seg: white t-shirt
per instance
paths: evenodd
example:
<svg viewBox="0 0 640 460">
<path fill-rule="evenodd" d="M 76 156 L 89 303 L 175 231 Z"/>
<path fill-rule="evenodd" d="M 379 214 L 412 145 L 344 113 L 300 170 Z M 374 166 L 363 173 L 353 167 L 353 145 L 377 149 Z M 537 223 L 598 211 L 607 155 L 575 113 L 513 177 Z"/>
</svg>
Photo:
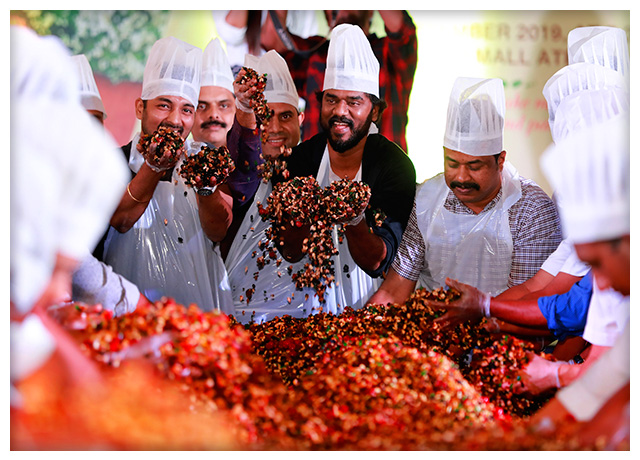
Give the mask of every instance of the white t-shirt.
<svg viewBox="0 0 640 460">
<path fill-rule="evenodd" d="M 563 272 L 575 276 L 581 277 L 587 274 L 590 268 L 589 266 L 578 258 L 572 243 L 571 243 L 565 239 L 560 244 L 556 250 L 548 257 L 541 267 L 541 269 L 556 277 L 559 272 Z"/>
<path fill-rule="evenodd" d="M 614 345 L 629 320 L 630 314 L 630 296 L 624 296 L 611 288 L 604 290 L 599 289 L 594 276 L 593 285 L 593 292 L 589 307 L 586 324 L 583 335 L 583 339 L 594 345 L 610 347 Z"/>
</svg>

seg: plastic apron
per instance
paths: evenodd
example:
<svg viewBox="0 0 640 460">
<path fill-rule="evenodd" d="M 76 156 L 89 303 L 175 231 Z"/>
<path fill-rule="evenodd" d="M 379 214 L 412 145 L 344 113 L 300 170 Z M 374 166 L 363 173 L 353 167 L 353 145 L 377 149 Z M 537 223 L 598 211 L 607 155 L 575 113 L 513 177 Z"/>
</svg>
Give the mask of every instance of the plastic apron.
<svg viewBox="0 0 640 460">
<path fill-rule="evenodd" d="M 226 271 L 218 247 L 206 237 L 200 223 L 195 191 L 186 185 L 178 173 L 182 159 L 173 170 L 171 182 L 163 181 L 159 182 L 145 211 L 128 232 L 120 234 L 111 226 L 105 243 L 104 262 L 111 265 L 114 271 L 136 284 L 142 293 L 153 302 L 164 296 L 174 298 L 177 302 L 186 306 L 193 303 L 204 311 L 218 310 L 228 314 L 234 313 Z M 145 159 L 135 148 L 139 135 L 133 139 L 129 165 L 132 171 L 137 172 Z"/>
<path fill-rule="evenodd" d="M 332 257 L 334 263 L 335 280 L 325 293 L 325 303 L 321 304 L 312 289 L 305 289 L 304 293 L 309 293 L 309 297 L 306 303 L 308 309 L 315 311 L 321 310 L 335 314 L 341 314 L 347 305 L 355 309 L 363 308 L 370 297 L 376 292 L 381 283 L 381 279 L 369 277 L 355 262 L 350 254 L 346 236 L 341 244 L 338 239 L 338 228 L 334 225 L 333 232 L 333 242 L 339 253 Z M 318 172 L 317 181 L 321 187 L 327 187 L 333 182 L 342 179 L 333 173 L 330 167 L 328 148 L 326 147 Z M 354 180 L 362 181 L 362 166 L 359 170 Z"/>
<path fill-rule="evenodd" d="M 492 209 L 477 214 L 455 214 L 445 209 L 444 202 L 450 190 L 445 181 L 443 173 L 438 175 L 419 186 L 416 196 L 416 211 L 419 228 L 425 243 L 425 268 L 422 272 L 419 281 L 419 286 L 432 290 L 446 285 L 444 278 L 448 277 L 471 285 L 492 295 L 496 295 L 506 290 L 512 262 L 513 244 L 509 223 L 508 209 L 521 198 L 521 185 L 517 171 L 510 163 L 505 161 L 502 174 L 502 196 Z"/>
<path fill-rule="evenodd" d="M 270 320 L 278 316 L 289 315 L 295 317 L 306 317 L 310 313 L 303 307 L 304 294 L 295 287 L 287 268 L 292 266 L 292 274 L 303 268 L 306 257 L 294 264 L 285 261 L 277 250 L 277 257 L 283 260 L 278 267 L 275 260 L 265 257 L 265 267 L 258 269 L 257 260 L 263 254 L 258 245 L 260 241 L 265 239 L 265 232 L 271 225 L 270 220 L 264 221 L 258 212 L 257 203 L 260 202 L 264 206 L 272 190 L 271 182 L 261 182 L 257 190 L 253 201 L 240 226 L 228 253 L 225 263 L 228 273 L 236 319 L 243 323 L 255 322 L 260 323 Z M 250 300 L 247 304 L 247 292 L 250 288 L 254 290 Z"/>
</svg>

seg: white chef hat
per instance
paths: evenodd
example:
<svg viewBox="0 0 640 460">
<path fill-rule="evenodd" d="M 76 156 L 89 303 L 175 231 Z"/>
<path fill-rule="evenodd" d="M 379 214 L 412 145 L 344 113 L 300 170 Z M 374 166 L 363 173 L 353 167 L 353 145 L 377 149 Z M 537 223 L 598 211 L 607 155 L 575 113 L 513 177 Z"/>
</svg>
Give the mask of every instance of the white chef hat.
<svg viewBox="0 0 640 460">
<path fill-rule="evenodd" d="M 102 112 L 105 120 L 107 116 L 91 67 L 88 60 L 84 54 L 80 54 L 71 57 L 77 68 L 80 81 L 80 87 L 81 103 L 86 110 L 94 110 Z"/>
<path fill-rule="evenodd" d="M 568 65 L 557 71 L 546 83 L 543 88 L 543 95 L 547 102 L 549 117 L 549 125 L 552 133 L 554 129 L 555 114 L 558 106 L 565 97 L 578 92 L 586 90 L 596 90 L 610 88 L 617 88 L 626 89 L 627 86 L 623 75 L 611 69 L 594 64 L 582 62 Z"/>
<path fill-rule="evenodd" d="M 330 37 L 324 81 L 323 91 L 330 89 L 365 92 L 379 97 L 379 75 L 380 65 L 365 34 L 360 27 L 349 24 L 341 24 L 333 29 Z"/>
<path fill-rule="evenodd" d="M 19 27 L 11 27 L 11 46 L 20 63 L 11 67 L 12 124 L 11 153 L 11 285 L 11 300 L 19 311 L 28 312 L 50 279 L 58 252 L 77 260 L 83 258 L 97 243 L 120 199 L 130 175 L 121 151 L 105 129 L 95 122 L 80 103 L 80 85 L 70 54 L 60 40 L 50 37 L 39 37 L 32 31 Z M 69 136 L 69 125 L 75 130 L 73 136 Z"/>
<path fill-rule="evenodd" d="M 267 103 L 287 103 L 298 109 L 299 101 L 299 97 L 288 67 L 286 62 L 283 57 L 274 50 L 271 50 L 259 57 L 254 56 L 249 54 L 245 55 L 245 66 L 252 68 L 261 74 L 267 74 L 267 80 L 264 95 Z"/>
<path fill-rule="evenodd" d="M 574 29 L 569 32 L 567 41 L 568 45 L 568 60 L 569 64 L 581 62 L 586 62 L 603 66 L 619 72 L 628 78 L 629 74 L 629 53 L 626 32 L 622 29 L 613 27 L 596 26 L 592 27 L 581 27 Z"/>
<path fill-rule="evenodd" d="M 197 107 L 200 85 L 200 79 L 202 55 L 201 49 L 173 37 L 166 37 L 156 41 L 152 47 L 144 70 L 141 99 L 150 100 L 160 96 L 175 96 L 184 98 Z"/>
<path fill-rule="evenodd" d="M 609 240 L 628 234 L 630 230 L 630 162 L 629 117 L 627 112 L 591 127 L 587 130 L 575 132 L 548 148 L 541 159 L 541 166 L 548 180 L 554 188 L 559 200 L 563 231 L 566 237 L 578 244 Z"/>
<path fill-rule="evenodd" d="M 620 88 L 609 88 L 609 89 L 581 91 L 570 95 L 563 99 L 557 108 L 552 133 L 552 137 L 555 143 L 574 132 L 585 129 L 612 118 L 622 113 L 629 112 L 630 108 L 629 92 Z"/>
<path fill-rule="evenodd" d="M 218 86 L 226 89 L 232 93 L 234 93 L 233 83 L 234 79 L 227 55 L 224 50 L 219 39 L 215 38 L 209 42 L 202 56 L 202 68 L 200 86 Z"/>
<path fill-rule="evenodd" d="M 43 96 L 51 100 L 56 100 L 67 103 L 74 100 L 79 104 L 80 100 L 78 89 L 80 84 L 77 72 L 68 72 L 70 67 L 70 54 L 60 39 L 54 36 L 39 36 L 32 30 L 26 27 L 18 26 L 11 26 L 11 78 L 10 82 L 12 99 L 16 97 L 25 98 L 36 100 Z M 20 55 L 15 51 L 20 50 Z"/>
<path fill-rule="evenodd" d="M 503 80 L 495 78 L 490 79 L 459 77 L 454 83 L 450 96 L 444 140 L 444 147 L 473 156 L 481 156 L 499 154 L 503 149 L 503 133 L 505 110 L 505 98 Z"/>
</svg>

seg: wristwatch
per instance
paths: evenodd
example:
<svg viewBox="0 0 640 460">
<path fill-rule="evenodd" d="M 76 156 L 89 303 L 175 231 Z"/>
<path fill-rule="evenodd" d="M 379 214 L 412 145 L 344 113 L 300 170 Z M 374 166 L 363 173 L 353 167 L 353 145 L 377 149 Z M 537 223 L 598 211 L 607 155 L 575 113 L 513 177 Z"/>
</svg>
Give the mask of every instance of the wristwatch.
<svg viewBox="0 0 640 460">
<path fill-rule="evenodd" d="M 197 190 L 197 193 L 201 196 L 208 196 L 212 194 L 214 189 L 205 187 Z"/>
</svg>

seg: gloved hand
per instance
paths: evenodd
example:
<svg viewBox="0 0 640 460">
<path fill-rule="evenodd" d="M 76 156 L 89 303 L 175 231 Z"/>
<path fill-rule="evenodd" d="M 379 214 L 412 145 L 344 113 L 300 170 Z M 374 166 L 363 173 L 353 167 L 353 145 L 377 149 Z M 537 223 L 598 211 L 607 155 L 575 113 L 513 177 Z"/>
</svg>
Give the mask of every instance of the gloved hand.
<svg viewBox="0 0 640 460">
<path fill-rule="evenodd" d="M 521 380 L 521 385 L 513 388 L 515 393 L 529 393 L 535 395 L 542 393 L 553 388 L 559 388 L 562 386 L 559 378 L 559 368 L 564 365 L 569 365 L 564 361 L 550 361 L 536 354 L 529 352 L 530 363 L 520 372 Z"/>
<path fill-rule="evenodd" d="M 234 93 L 236 97 L 235 103 L 237 108 L 242 111 L 248 113 L 253 112 L 251 101 L 251 97 L 256 93 L 256 89 L 253 85 L 256 79 L 252 79 L 242 84 L 237 82 L 247 73 L 243 68 L 238 73 L 233 85 L 234 87 Z"/>
<path fill-rule="evenodd" d="M 164 172 L 173 168 L 177 163 L 180 158 L 184 155 L 186 151 L 184 147 L 177 150 L 175 157 L 168 152 L 167 152 L 161 157 L 158 164 L 152 164 L 147 158 L 153 158 L 157 145 L 156 143 L 150 143 L 148 155 L 144 155 L 145 157 L 145 162 L 155 173 Z"/>
<path fill-rule="evenodd" d="M 357 225 L 365 218 L 365 214 L 364 211 L 354 218 L 348 221 L 343 222 L 343 225 L 348 226 L 353 226 Z"/>
<path fill-rule="evenodd" d="M 446 277 L 446 284 L 450 287 L 458 291 L 461 295 L 459 299 L 446 303 L 442 301 L 429 300 L 425 303 L 431 307 L 439 309 L 446 309 L 447 313 L 443 316 L 435 320 L 440 325 L 442 329 L 447 329 L 465 321 L 472 320 L 478 320 L 484 317 L 490 317 L 490 306 L 491 296 L 472 286 Z"/>
</svg>

